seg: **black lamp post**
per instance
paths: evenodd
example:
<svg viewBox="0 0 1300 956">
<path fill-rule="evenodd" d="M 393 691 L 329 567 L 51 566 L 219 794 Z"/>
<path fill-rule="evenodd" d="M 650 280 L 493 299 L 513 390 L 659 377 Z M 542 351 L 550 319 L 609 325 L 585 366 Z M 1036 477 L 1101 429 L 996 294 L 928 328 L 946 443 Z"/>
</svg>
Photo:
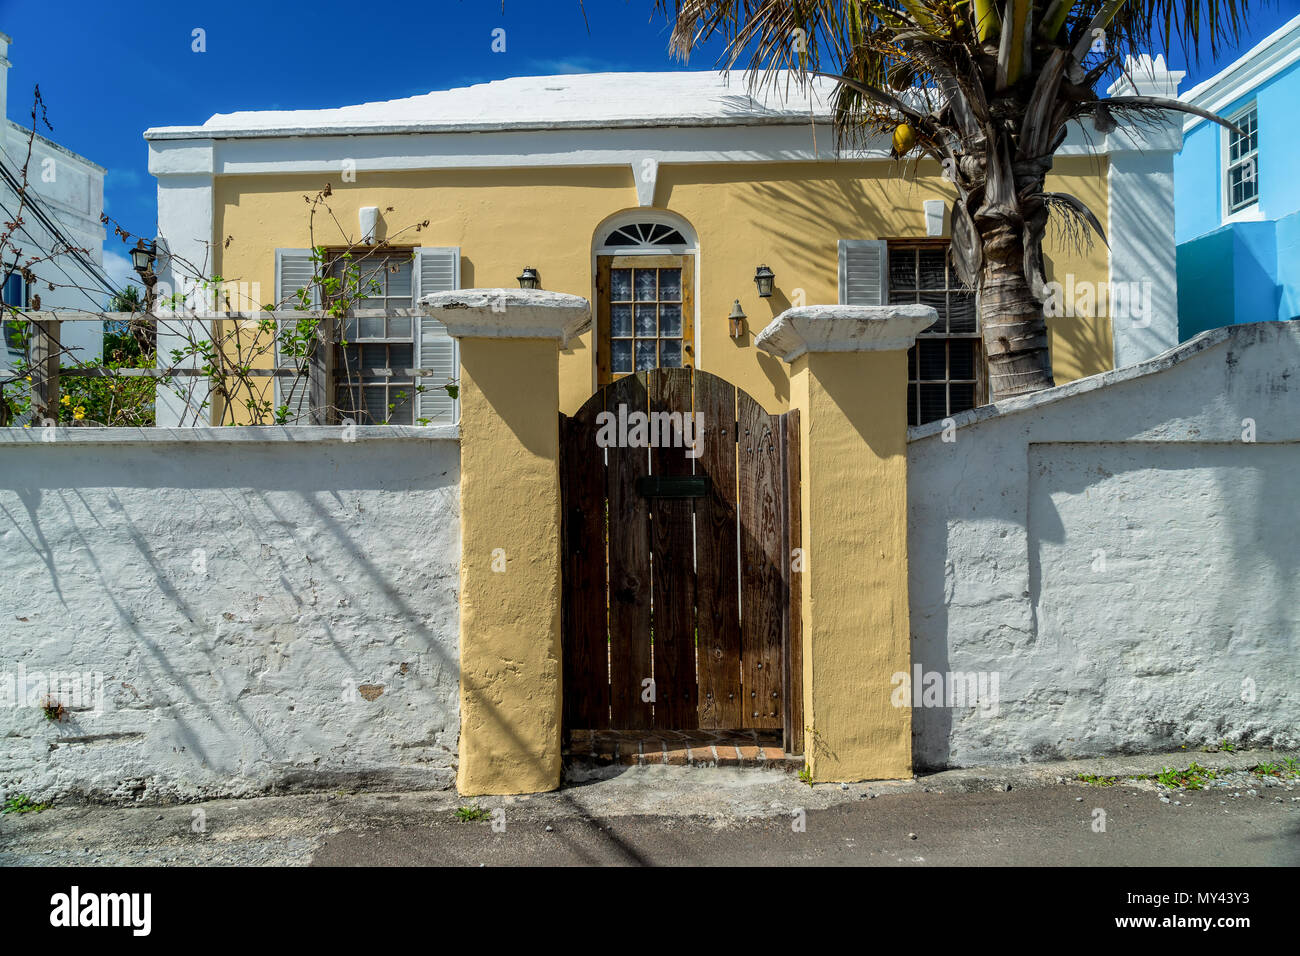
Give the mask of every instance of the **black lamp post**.
<svg viewBox="0 0 1300 956">
<path fill-rule="evenodd" d="M 538 271 L 532 267 L 525 267 L 522 272 L 517 278 L 517 280 L 521 289 L 540 289 L 540 277 Z"/>
<path fill-rule="evenodd" d="M 146 288 L 145 313 L 151 313 L 153 308 L 154 287 L 159 279 L 152 268 L 156 258 L 156 241 L 149 241 L 147 245 L 144 239 L 139 238 L 135 247 L 130 251 L 133 268 L 139 275 Z"/>
<path fill-rule="evenodd" d="M 754 278 L 758 291 L 759 296 L 765 298 L 771 297 L 773 293 L 774 277 L 773 271 L 765 265 L 760 265 L 756 271 Z"/>
</svg>

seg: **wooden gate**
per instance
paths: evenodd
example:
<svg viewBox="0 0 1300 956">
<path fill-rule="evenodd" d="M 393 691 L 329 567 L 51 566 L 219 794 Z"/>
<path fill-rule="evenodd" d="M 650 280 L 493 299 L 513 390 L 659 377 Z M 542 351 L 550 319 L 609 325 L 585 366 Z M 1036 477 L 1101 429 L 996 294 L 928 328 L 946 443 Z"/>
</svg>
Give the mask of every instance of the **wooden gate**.
<svg viewBox="0 0 1300 956">
<path fill-rule="evenodd" d="M 782 730 L 786 753 L 802 753 L 803 734 L 798 562 L 792 554 L 799 541 L 799 412 L 770 416 L 749 396 L 715 375 L 686 368 L 654 370 L 627 376 L 601 389 L 573 417 L 560 417 L 563 512 L 563 673 L 566 729 Z M 697 438 L 688 422 L 701 426 Z"/>
</svg>

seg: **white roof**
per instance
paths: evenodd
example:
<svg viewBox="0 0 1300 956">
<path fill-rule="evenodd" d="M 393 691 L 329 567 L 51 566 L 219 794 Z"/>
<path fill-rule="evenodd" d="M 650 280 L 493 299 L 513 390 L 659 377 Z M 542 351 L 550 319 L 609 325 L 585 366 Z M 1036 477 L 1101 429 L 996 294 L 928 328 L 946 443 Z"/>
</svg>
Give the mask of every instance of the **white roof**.
<svg viewBox="0 0 1300 956">
<path fill-rule="evenodd" d="M 778 75 L 750 93 L 749 74 L 712 71 L 572 74 L 511 78 L 404 98 L 329 109 L 249 111 L 214 115 L 201 126 L 150 128 L 145 139 L 357 133 L 432 132 L 582 128 L 788 124 L 829 119 L 833 81 L 817 80 L 802 89 L 792 77 Z"/>
</svg>

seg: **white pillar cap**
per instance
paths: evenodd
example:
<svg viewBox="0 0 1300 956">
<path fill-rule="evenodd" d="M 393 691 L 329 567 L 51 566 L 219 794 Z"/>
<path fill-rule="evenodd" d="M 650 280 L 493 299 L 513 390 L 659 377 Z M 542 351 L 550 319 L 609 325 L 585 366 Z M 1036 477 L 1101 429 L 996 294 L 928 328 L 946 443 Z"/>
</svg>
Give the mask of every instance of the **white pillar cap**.
<svg viewBox="0 0 1300 956">
<path fill-rule="evenodd" d="M 456 290 L 432 293 L 419 298 L 420 307 L 445 325 L 450 335 L 457 338 L 528 338 L 557 339 L 563 348 L 573 336 L 589 327 L 591 316 L 590 302 L 579 296 L 542 290 L 501 288 Z"/>
<path fill-rule="evenodd" d="M 937 321 L 938 313 L 933 307 L 913 304 L 879 306 L 822 305 L 791 308 L 778 315 L 754 340 L 757 346 L 788 363 L 807 352 L 840 352 L 905 350 L 911 346 L 917 334 Z"/>
</svg>

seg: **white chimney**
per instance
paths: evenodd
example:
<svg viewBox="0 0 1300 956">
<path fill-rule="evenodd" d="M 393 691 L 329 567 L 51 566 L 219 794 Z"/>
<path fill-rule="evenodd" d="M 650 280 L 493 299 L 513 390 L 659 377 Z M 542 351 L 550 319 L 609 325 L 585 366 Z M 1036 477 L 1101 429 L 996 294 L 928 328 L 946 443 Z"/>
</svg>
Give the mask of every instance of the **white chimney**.
<svg viewBox="0 0 1300 956">
<path fill-rule="evenodd" d="M 12 38 L 5 34 L 0 32 L 0 125 L 7 119 L 7 96 L 8 74 L 10 64 L 8 53 Z"/>
</svg>

